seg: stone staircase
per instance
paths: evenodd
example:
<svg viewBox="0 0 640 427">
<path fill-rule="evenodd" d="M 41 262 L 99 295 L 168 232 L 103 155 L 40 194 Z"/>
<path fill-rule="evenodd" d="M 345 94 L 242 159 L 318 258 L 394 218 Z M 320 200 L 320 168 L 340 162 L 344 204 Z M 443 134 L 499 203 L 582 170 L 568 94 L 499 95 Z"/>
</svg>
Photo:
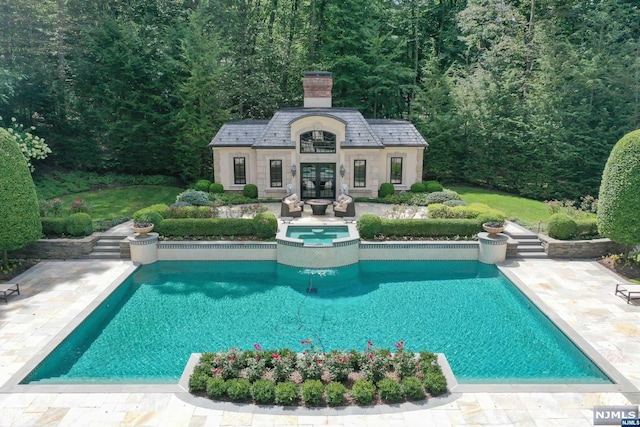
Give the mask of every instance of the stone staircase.
<svg viewBox="0 0 640 427">
<path fill-rule="evenodd" d="M 126 236 L 108 235 L 104 235 L 99 238 L 94 247 L 92 252 L 86 257 L 90 259 L 121 259 L 120 241 L 127 237 Z"/>
<path fill-rule="evenodd" d="M 549 258 L 548 257 L 543 247 L 541 242 L 536 234 L 524 228 L 512 223 L 508 223 L 504 233 L 508 235 L 518 243 L 517 252 L 517 257 L 520 258 Z"/>
</svg>

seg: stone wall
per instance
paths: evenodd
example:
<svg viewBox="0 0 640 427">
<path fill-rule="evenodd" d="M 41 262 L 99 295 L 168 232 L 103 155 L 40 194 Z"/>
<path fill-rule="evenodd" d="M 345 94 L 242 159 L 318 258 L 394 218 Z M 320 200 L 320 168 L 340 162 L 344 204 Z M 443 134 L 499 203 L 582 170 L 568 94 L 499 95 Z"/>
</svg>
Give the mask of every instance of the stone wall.
<svg viewBox="0 0 640 427">
<path fill-rule="evenodd" d="M 571 259 L 590 258 L 599 258 L 610 253 L 621 253 L 623 250 L 623 245 L 617 244 L 606 238 L 600 239 L 571 241 L 557 240 L 545 235 L 539 234 L 539 238 L 547 254 L 551 258 Z"/>
<path fill-rule="evenodd" d="M 9 257 L 16 258 L 54 259 L 71 259 L 86 258 L 91 252 L 100 236 L 96 232 L 90 236 L 76 239 L 43 239 L 20 250 L 11 252 Z"/>
</svg>

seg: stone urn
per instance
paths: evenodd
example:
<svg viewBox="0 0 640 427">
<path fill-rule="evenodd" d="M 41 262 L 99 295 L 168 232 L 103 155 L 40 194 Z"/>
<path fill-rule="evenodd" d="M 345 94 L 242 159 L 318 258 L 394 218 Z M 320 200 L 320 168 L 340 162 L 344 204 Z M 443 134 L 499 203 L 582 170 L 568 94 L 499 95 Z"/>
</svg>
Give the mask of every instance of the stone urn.
<svg viewBox="0 0 640 427">
<path fill-rule="evenodd" d="M 488 233 L 491 235 L 494 235 L 503 232 L 505 228 L 505 224 L 504 223 L 494 222 L 487 222 L 482 224 L 483 229 Z"/>
<path fill-rule="evenodd" d="M 153 230 L 154 226 L 154 224 L 150 223 L 134 223 L 133 227 L 132 228 L 134 232 L 139 234 L 138 238 L 139 237 L 147 237 L 147 234 Z"/>
</svg>

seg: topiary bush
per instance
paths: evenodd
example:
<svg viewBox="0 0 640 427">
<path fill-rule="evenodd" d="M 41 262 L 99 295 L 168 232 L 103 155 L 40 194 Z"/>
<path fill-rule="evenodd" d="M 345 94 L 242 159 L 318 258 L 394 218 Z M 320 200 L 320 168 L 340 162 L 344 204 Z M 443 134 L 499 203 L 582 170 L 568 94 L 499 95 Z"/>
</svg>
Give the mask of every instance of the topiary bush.
<svg viewBox="0 0 640 427">
<path fill-rule="evenodd" d="M 195 183 L 194 188 L 195 190 L 199 191 L 208 192 L 211 184 L 211 181 L 206 179 L 200 179 Z"/>
<path fill-rule="evenodd" d="M 224 188 L 222 184 L 218 183 L 212 183 L 209 187 L 209 192 L 215 194 L 220 194 L 224 193 Z"/>
<path fill-rule="evenodd" d="M 258 237 L 263 238 L 273 238 L 277 232 L 278 226 L 277 218 L 271 213 L 267 212 L 263 212 L 256 215 L 252 220 L 255 233 Z"/>
<path fill-rule="evenodd" d="M 306 404 L 315 406 L 319 405 L 322 400 L 324 389 L 322 382 L 320 380 L 312 379 L 308 379 L 303 382 L 301 388 L 301 392 L 302 398 Z"/>
<path fill-rule="evenodd" d="M 432 396 L 437 396 L 446 392 L 447 388 L 447 383 L 446 379 L 439 366 L 435 365 L 424 373 L 424 385 L 425 389 L 429 391 Z"/>
<path fill-rule="evenodd" d="M 414 193 L 422 193 L 426 192 L 426 187 L 425 183 L 421 182 L 417 182 L 413 184 L 412 184 L 410 188 L 410 191 Z"/>
<path fill-rule="evenodd" d="M 331 406 L 337 406 L 341 405 L 344 401 L 344 396 L 346 389 L 344 385 L 338 382 L 330 382 L 325 388 L 325 395 L 327 403 Z"/>
<path fill-rule="evenodd" d="M 383 198 L 387 196 L 391 195 L 395 193 L 395 187 L 390 183 L 386 183 L 386 182 L 381 184 L 379 189 L 378 196 L 379 197 Z"/>
<path fill-rule="evenodd" d="M 233 400 L 245 400 L 251 398 L 251 385 L 249 381 L 245 378 L 234 378 L 226 381 L 226 392 L 228 397 Z"/>
<path fill-rule="evenodd" d="M 351 396 L 361 405 L 368 405 L 373 401 L 375 392 L 375 387 L 372 381 L 366 380 L 356 380 L 350 392 Z"/>
<path fill-rule="evenodd" d="M 296 384 L 290 381 L 284 381 L 286 382 L 281 382 L 276 385 L 275 394 L 275 403 L 283 405 L 291 405 L 297 400 L 298 396 L 298 389 Z"/>
<path fill-rule="evenodd" d="M 275 394 L 276 386 L 274 382 L 270 380 L 264 379 L 259 379 L 252 384 L 251 393 L 254 400 L 259 403 L 273 403 L 275 400 Z"/>
<path fill-rule="evenodd" d="M 415 377 L 407 377 L 402 380 L 402 385 L 403 393 L 406 398 L 410 400 L 419 400 L 425 398 L 425 392 L 422 383 L 419 378 Z"/>
<path fill-rule="evenodd" d="M 471 236 L 482 231 L 481 223 L 476 219 L 389 219 L 381 220 L 381 229 L 380 234 L 386 237 L 396 236 L 397 237 L 405 236 L 420 237 L 438 237 L 445 236 L 449 237 L 462 236 Z"/>
<path fill-rule="evenodd" d="M 156 231 L 162 235 L 167 237 L 172 236 L 205 236 L 209 237 L 214 236 L 251 236 L 254 232 L 253 220 L 237 218 L 211 218 L 209 219 L 168 219 L 164 220 L 156 227 Z"/>
<path fill-rule="evenodd" d="M 363 214 L 357 221 L 357 229 L 359 233 L 361 238 L 367 239 L 371 239 L 380 234 L 382 230 L 382 222 L 381 218 L 376 215 L 370 214 Z"/>
<path fill-rule="evenodd" d="M 430 204 L 439 203 L 443 203 L 450 200 L 459 200 L 460 196 L 456 192 L 450 191 L 436 191 L 428 194 L 427 198 L 427 202 L 430 206 Z"/>
<path fill-rule="evenodd" d="M 190 392 L 196 392 L 205 391 L 207 388 L 207 383 L 210 378 L 209 374 L 210 372 L 210 368 L 206 366 L 202 365 L 198 365 L 194 367 L 193 372 L 189 378 L 188 386 Z"/>
<path fill-rule="evenodd" d="M 589 218 L 590 219 L 579 219 L 575 221 L 577 226 L 576 231 L 576 236 L 579 237 L 586 236 L 584 237 L 598 236 L 598 231 L 597 220 Z"/>
<path fill-rule="evenodd" d="M 213 398 L 219 398 L 225 395 L 227 390 L 227 382 L 223 379 L 219 377 L 209 377 L 206 384 L 206 393 L 208 397 Z"/>
<path fill-rule="evenodd" d="M 87 236 L 93 233 L 93 223 L 91 217 L 86 213 L 76 213 L 70 216 L 69 217 L 66 222 L 66 233 L 74 237 L 80 237 Z"/>
<path fill-rule="evenodd" d="M 425 188 L 428 193 L 443 191 L 443 187 L 439 182 L 435 181 L 426 181 L 425 183 L 424 181 Z"/>
<path fill-rule="evenodd" d="M 194 190 L 186 190 L 178 195 L 176 198 L 176 203 L 187 203 L 191 205 L 202 206 L 206 206 L 210 204 L 210 200 L 206 192 Z"/>
<path fill-rule="evenodd" d="M 397 382 L 392 379 L 387 377 L 388 378 L 384 378 L 377 383 L 377 387 L 379 392 L 380 398 L 390 402 L 397 402 L 404 399 L 404 394 L 401 385 Z"/>
<path fill-rule="evenodd" d="M 576 235 L 577 231 L 577 224 L 572 218 L 567 215 L 562 213 L 558 213 L 551 216 L 549 219 L 547 231 L 549 236 L 561 240 L 566 240 L 570 239 Z"/>
<path fill-rule="evenodd" d="M 246 184 L 243 189 L 243 195 L 248 198 L 252 199 L 256 199 L 258 196 L 258 189 L 256 185 L 254 184 Z"/>
<path fill-rule="evenodd" d="M 155 204 L 148 207 L 139 210 L 134 213 L 133 217 L 134 221 L 139 222 L 140 222 L 140 217 L 144 214 L 151 212 L 154 212 L 160 214 L 164 219 L 164 213 L 168 208 L 169 207 L 165 204 Z"/>
<path fill-rule="evenodd" d="M 42 232 L 46 237 L 53 236 L 60 236 L 64 235 L 66 231 L 67 218 L 50 218 L 44 217 L 41 218 L 42 228 Z"/>
</svg>

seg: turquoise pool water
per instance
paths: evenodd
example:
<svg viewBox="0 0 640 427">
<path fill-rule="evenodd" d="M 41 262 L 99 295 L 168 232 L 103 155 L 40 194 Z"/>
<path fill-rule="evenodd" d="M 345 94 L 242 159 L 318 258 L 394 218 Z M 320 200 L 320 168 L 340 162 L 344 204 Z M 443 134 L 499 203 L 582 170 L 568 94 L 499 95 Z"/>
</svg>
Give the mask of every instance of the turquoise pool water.
<svg viewBox="0 0 640 427">
<path fill-rule="evenodd" d="M 330 243 L 335 239 L 349 237 L 349 231 L 347 226 L 288 226 L 286 236 L 292 238 L 300 239 L 307 243 Z"/>
<path fill-rule="evenodd" d="M 299 269 L 270 262 L 161 262 L 140 267 L 23 382 L 54 383 L 177 382 L 191 353 L 226 349 L 233 346 L 251 350 L 256 342 L 268 349 L 288 347 L 302 352 L 301 340 L 310 339 L 326 351 L 334 349 L 364 349 L 369 339 L 378 347 L 391 349 L 398 340 L 405 340 L 407 350 L 444 352 L 460 383 L 486 382 L 547 383 L 609 383 L 608 378 L 493 266 L 470 261 L 452 262 L 428 262 L 362 262 L 352 266 L 322 270 Z"/>
</svg>

